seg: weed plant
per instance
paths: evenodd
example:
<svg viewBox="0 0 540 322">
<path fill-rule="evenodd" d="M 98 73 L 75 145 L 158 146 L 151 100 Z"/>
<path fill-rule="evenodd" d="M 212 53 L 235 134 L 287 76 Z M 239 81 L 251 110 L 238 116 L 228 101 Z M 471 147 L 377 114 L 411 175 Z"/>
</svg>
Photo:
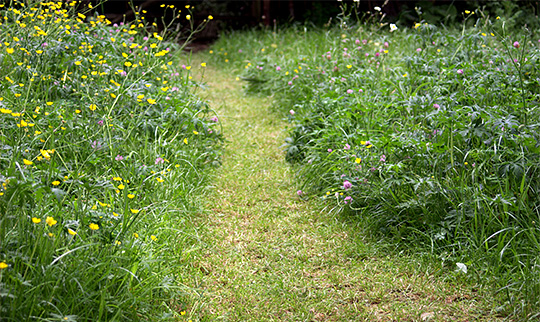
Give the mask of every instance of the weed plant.
<svg viewBox="0 0 540 322">
<path fill-rule="evenodd" d="M 19 2 L 7 7 L 0 5 L 0 158 L 0 321 L 126 321 L 167 319 L 183 308 L 183 295 L 186 291 L 186 252 L 196 241 L 196 232 L 189 222 L 190 214 L 198 208 L 194 197 L 201 192 L 209 170 L 217 161 L 221 136 L 209 106 L 188 91 L 194 85 L 188 65 L 180 67 L 179 58 L 171 56 L 180 47 L 164 41 L 165 30 L 158 33 L 156 25 L 146 21 L 143 12 L 137 12 L 137 20 L 112 26 L 104 16 L 92 12 L 92 6 L 74 2 Z M 171 5 L 168 10 L 177 10 Z"/>
<path fill-rule="evenodd" d="M 450 28 L 419 22 L 410 27 L 398 27 L 392 24 L 359 23 L 342 15 L 333 27 L 313 31 L 299 25 L 280 30 L 233 32 L 219 40 L 209 52 L 215 62 L 233 67 L 246 82 L 248 91 L 275 96 L 278 107 L 292 124 L 285 148 L 286 157 L 297 170 L 302 196 L 319 196 L 362 221 L 373 235 L 393 239 L 405 251 L 429 253 L 449 271 L 458 271 L 486 285 L 495 285 L 494 291 L 504 295 L 507 301 L 500 309 L 534 321 L 540 316 L 540 243 L 540 174 L 539 71 L 540 41 L 528 30 L 506 30 L 504 17 L 484 17 L 481 12 L 465 11 L 461 28 Z"/>
</svg>

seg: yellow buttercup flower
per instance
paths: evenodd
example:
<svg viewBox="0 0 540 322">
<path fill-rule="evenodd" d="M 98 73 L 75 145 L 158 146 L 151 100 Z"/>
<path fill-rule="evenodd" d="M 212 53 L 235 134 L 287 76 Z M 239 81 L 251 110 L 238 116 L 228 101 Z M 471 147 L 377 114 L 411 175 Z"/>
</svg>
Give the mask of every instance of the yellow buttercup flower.
<svg viewBox="0 0 540 322">
<path fill-rule="evenodd" d="M 99 228 L 99 226 L 97 224 L 93 223 L 92 222 L 89 226 L 90 229 L 93 230 L 98 230 Z"/>
<path fill-rule="evenodd" d="M 45 159 L 50 160 L 51 158 L 51 156 L 48 151 L 44 150 L 40 150 L 38 151 L 42 153 L 41 154 Z"/>
<path fill-rule="evenodd" d="M 32 222 L 36 224 L 40 223 L 41 221 L 41 219 L 40 218 L 32 217 Z"/>
<path fill-rule="evenodd" d="M 57 222 L 53 217 L 47 216 L 45 222 L 46 220 L 46 223 L 51 227 L 58 223 Z"/>
</svg>

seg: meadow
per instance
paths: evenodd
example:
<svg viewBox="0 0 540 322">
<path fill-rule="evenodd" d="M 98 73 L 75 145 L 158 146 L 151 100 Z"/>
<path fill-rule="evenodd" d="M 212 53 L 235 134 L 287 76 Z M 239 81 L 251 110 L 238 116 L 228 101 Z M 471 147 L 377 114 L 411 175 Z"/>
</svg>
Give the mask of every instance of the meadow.
<svg viewBox="0 0 540 322">
<path fill-rule="evenodd" d="M 238 75 L 237 81 L 246 81 L 246 92 L 258 95 L 270 95 L 275 102 L 274 109 L 291 123 L 284 147 L 285 158 L 292 164 L 299 187 L 297 193 L 300 198 L 323 200 L 329 208 L 355 223 L 377 243 L 389 243 L 394 251 L 425 258 L 441 268 L 439 276 L 461 274 L 461 279 L 481 284 L 503 300 L 496 310 L 525 321 L 539 318 L 540 280 L 540 208 L 540 158 L 539 64 L 540 44 L 539 35 L 503 16 L 490 16 L 478 9 L 472 8 L 462 13 L 463 23 L 453 27 L 429 24 L 420 17 L 412 26 L 390 24 L 380 20 L 376 12 L 368 22 L 358 20 L 354 14 L 344 13 L 323 29 L 294 24 L 286 28 L 271 27 L 266 29 L 231 32 L 222 36 L 208 52 L 207 57 L 221 68 L 227 68 Z"/>
<path fill-rule="evenodd" d="M 2 321 L 105 321 L 168 320 L 185 313 L 185 295 L 192 285 L 185 260 L 197 244 L 199 230 L 190 219 L 201 209 L 197 197 L 205 187 L 209 171 L 217 166 L 222 137 L 218 120 L 207 104 L 192 93 L 192 68 L 184 58 L 172 54 L 181 50 L 181 46 L 166 41 L 168 26 L 145 20 L 145 10 L 139 10 L 134 21 L 114 25 L 93 10 L 92 5 L 72 2 L 16 2 L 9 6 L 0 5 L 0 228 L 0 316 Z M 203 26 L 194 26 L 190 19 L 191 7 L 178 9 L 169 4 L 164 10 L 175 15 L 184 24 L 192 27 L 187 37 Z M 205 69 L 203 63 L 193 68 Z"/>
<path fill-rule="evenodd" d="M 367 22 L 345 12 L 323 28 L 300 24 L 225 33 L 194 65 L 171 39 L 178 38 L 164 21 L 147 21 L 144 10 L 138 10 L 133 21 L 114 25 L 90 6 L 70 1 L 0 4 L 0 319 L 8 321 L 181 321 L 229 314 L 198 306 L 208 287 L 200 284 L 213 268 L 204 266 L 220 235 L 224 241 L 236 232 L 223 231 L 220 220 L 234 220 L 239 206 L 228 201 L 245 202 L 239 186 L 258 170 L 236 166 L 226 177 L 236 188 L 223 190 L 237 193 L 220 201 L 231 215 L 214 214 L 211 191 L 213 169 L 220 166 L 224 138 L 219 116 L 199 94 L 205 86 L 193 78 L 205 73 L 207 62 L 244 82 L 246 92 L 273 101 L 273 110 L 290 123 L 282 154 L 293 170 L 278 173 L 293 173 L 298 188 L 290 192 L 306 202 L 292 208 L 322 203 L 330 213 L 322 216 L 313 213 L 302 226 L 279 222 L 296 239 L 317 217 L 324 228 L 334 214 L 360 236 L 351 236 L 360 249 L 332 254 L 333 263 L 350 262 L 349 254 L 362 253 L 355 265 L 371 257 L 362 252 L 400 254 L 432 263 L 426 274 L 454 284 L 480 285 L 493 293 L 493 314 L 512 320 L 538 320 L 540 292 L 540 177 L 539 80 L 540 36 L 516 23 L 512 17 L 490 16 L 474 7 L 462 13 L 463 23 L 452 27 L 430 24 L 421 17 L 412 26 L 388 24 L 375 13 Z M 243 263 L 235 258 L 237 249 L 219 248 L 212 265 L 228 274 L 226 262 L 237 263 L 241 286 L 254 282 Z M 161 5 L 164 11 L 192 30 L 183 38 L 190 38 L 205 25 L 194 25 L 191 6 Z M 261 259 L 276 251 L 276 267 L 283 268 L 281 251 L 294 244 L 280 235 L 274 246 L 260 235 Z M 281 205 L 275 205 L 259 219 L 263 231 L 273 232 L 269 225 L 279 219 Z M 232 308 L 249 317 L 253 297 L 247 291 L 245 305 Z M 326 242 L 343 235 L 341 222 L 334 222 Z M 295 308 L 302 317 L 317 315 L 299 299 Z M 390 313 L 416 317 L 418 309 L 413 306 Z M 275 282 L 281 286 L 275 300 L 288 290 L 279 274 Z M 264 297 L 268 285 L 262 284 L 250 290 Z M 205 227 L 204 213 L 220 219 Z M 236 295 L 222 298 L 225 311 Z M 237 117 L 248 129 L 254 121 Z M 316 257 L 307 246 L 306 262 Z M 264 160 L 267 168 L 277 167 L 274 160 Z M 354 265 L 341 267 L 344 276 L 355 275 L 346 270 Z M 279 179 L 272 186 L 287 192 Z M 290 271 L 301 267 L 292 257 Z M 224 294 L 236 294 L 219 282 Z M 373 290 L 383 299 L 386 288 Z M 205 229 L 218 229 L 220 234 L 210 235 Z M 248 192 L 247 197 L 267 203 Z"/>
</svg>

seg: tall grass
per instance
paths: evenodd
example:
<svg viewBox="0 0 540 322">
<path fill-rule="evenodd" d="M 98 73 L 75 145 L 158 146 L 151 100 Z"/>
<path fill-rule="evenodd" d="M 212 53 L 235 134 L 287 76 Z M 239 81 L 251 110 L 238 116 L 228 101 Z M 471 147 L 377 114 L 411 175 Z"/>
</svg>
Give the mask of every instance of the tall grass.
<svg viewBox="0 0 540 322">
<path fill-rule="evenodd" d="M 196 230 L 190 223 L 190 216 L 198 207 L 195 196 L 200 193 L 210 168 L 217 160 L 221 137 L 208 106 L 189 92 L 193 83 L 189 66 L 180 67 L 181 59 L 172 55 L 180 48 L 164 39 L 167 29 L 161 32 L 138 11 L 136 21 L 113 25 L 87 5 L 74 2 L 14 2 L 9 8 L 1 4 L 0 49 L 0 315 L 2 321 L 113 321 L 169 319 L 183 308 L 184 281 L 188 278 L 183 251 L 191 248 L 196 241 Z M 168 6 L 185 22 L 173 6 Z"/>
<path fill-rule="evenodd" d="M 432 253 L 433 260 L 442 261 L 448 271 L 460 270 L 506 296 L 507 302 L 501 309 L 530 320 L 537 319 L 540 294 L 539 271 L 539 168 L 540 126 L 538 70 L 539 42 L 529 30 L 506 30 L 504 17 L 479 19 L 481 12 L 464 12 L 465 19 L 460 29 L 437 26 L 420 21 L 411 27 L 390 28 L 388 24 L 363 24 L 342 15 L 336 26 L 315 30 L 295 26 L 282 30 L 234 32 L 217 42 L 211 52 L 215 61 L 235 68 L 247 82 L 247 90 L 275 95 L 278 107 L 292 123 L 285 149 L 287 159 L 295 165 L 303 193 L 323 198 L 360 220 L 376 236 L 393 239 L 405 251 Z"/>
</svg>

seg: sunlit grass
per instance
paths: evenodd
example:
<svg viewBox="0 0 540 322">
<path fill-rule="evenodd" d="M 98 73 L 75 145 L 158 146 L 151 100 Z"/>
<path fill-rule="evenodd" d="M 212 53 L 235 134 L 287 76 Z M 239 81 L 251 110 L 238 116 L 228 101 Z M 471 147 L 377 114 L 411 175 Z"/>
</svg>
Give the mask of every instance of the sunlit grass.
<svg viewBox="0 0 540 322">
<path fill-rule="evenodd" d="M 295 26 L 282 30 L 233 32 L 216 43 L 207 54 L 212 60 L 247 82 L 246 91 L 273 96 L 276 100 L 275 109 L 290 121 L 289 134 L 285 141 L 285 157 L 293 164 L 302 197 L 325 199 L 330 207 L 357 219 L 372 237 L 394 243 L 402 252 L 431 256 L 431 261 L 443 263 L 442 270 L 449 273 L 460 270 L 469 279 L 506 296 L 506 303 L 498 309 L 530 318 L 537 315 L 538 283 L 538 245 L 539 137 L 537 100 L 540 93 L 537 84 L 538 41 L 531 32 L 505 29 L 505 17 L 480 19 L 470 10 L 459 29 L 435 26 L 420 21 L 409 29 L 359 23 L 351 19 L 332 27 L 316 30 Z"/>
<path fill-rule="evenodd" d="M 235 71 L 211 64 L 205 72 L 208 89 L 200 93 L 216 110 L 227 135 L 227 141 L 223 154 L 223 166 L 217 171 L 213 193 L 206 204 L 207 211 L 201 222 L 207 230 L 202 236 L 206 247 L 199 253 L 194 253 L 200 272 L 201 287 L 205 290 L 195 297 L 190 318 L 206 321 L 222 320 L 233 321 L 275 321 L 316 320 L 327 321 L 420 320 L 423 313 L 435 320 L 498 320 L 497 316 L 490 312 L 493 302 L 485 299 L 486 293 L 473 284 L 463 283 L 458 272 L 437 273 L 440 267 L 393 251 L 391 245 L 384 248 L 367 239 L 360 227 L 315 200 L 303 200 L 296 194 L 297 188 L 291 169 L 284 160 L 281 146 L 286 135 L 284 128 L 288 127 L 279 114 L 271 111 L 272 97 L 245 95 L 241 88 L 245 83 L 236 79 Z M 208 55 L 197 55 L 195 59 L 207 61 Z"/>
<path fill-rule="evenodd" d="M 197 229 L 190 218 L 201 207 L 197 197 L 202 194 L 210 169 L 217 163 L 221 134 L 208 106 L 190 92 L 193 83 L 189 63 L 185 57 L 177 55 L 178 45 L 166 42 L 167 29 L 158 32 L 157 24 L 146 21 L 142 12 L 134 22 L 114 25 L 93 10 L 92 5 L 75 2 L 52 2 L 14 3 L 10 6 L 1 5 L 0 89 L 0 317 L 14 321 L 40 320 L 47 321 L 107 321 L 172 319 L 186 305 L 185 296 L 193 286 L 183 252 L 196 247 Z M 166 9 L 178 13 L 172 5 Z"/>
</svg>

